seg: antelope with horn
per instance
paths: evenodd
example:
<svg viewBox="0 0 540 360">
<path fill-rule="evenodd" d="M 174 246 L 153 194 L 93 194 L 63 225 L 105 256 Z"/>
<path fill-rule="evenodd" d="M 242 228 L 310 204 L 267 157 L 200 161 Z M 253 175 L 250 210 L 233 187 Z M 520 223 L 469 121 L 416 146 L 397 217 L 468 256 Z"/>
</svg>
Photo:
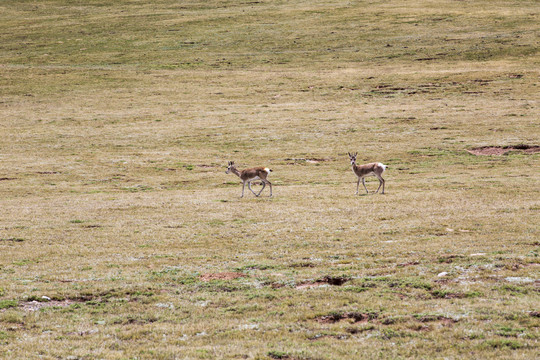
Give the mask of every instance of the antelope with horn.
<svg viewBox="0 0 540 360">
<path fill-rule="evenodd" d="M 365 177 L 370 176 L 374 176 L 378 178 L 379 182 L 379 186 L 376 192 L 377 194 L 382 185 L 382 194 L 384 194 L 385 186 L 385 181 L 382 177 L 382 173 L 386 170 L 387 166 L 379 162 L 372 163 L 361 165 L 356 165 L 356 159 L 357 153 L 352 154 L 348 153 L 351 163 L 353 171 L 358 178 L 357 185 L 356 194 L 358 194 L 358 190 L 360 181 L 361 181 L 367 193 L 369 193 L 365 184 Z"/>
<path fill-rule="evenodd" d="M 268 168 L 258 167 L 251 168 L 240 171 L 236 168 L 233 161 L 228 161 L 228 167 L 226 173 L 227 175 L 231 172 L 239 177 L 243 181 L 242 193 L 241 197 L 245 196 L 244 195 L 244 191 L 246 183 L 247 183 L 249 189 L 257 198 L 262 192 L 268 183 L 270 187 L 270 193 L 269 197 L 272 197 L 272 185 L 267 179 L 267 177 L 272 170 Z M 255 180 L 260 180 L 263 186 L 259 193 L 255 193 L 251 188 L 251 182 Z"/>
</svg>

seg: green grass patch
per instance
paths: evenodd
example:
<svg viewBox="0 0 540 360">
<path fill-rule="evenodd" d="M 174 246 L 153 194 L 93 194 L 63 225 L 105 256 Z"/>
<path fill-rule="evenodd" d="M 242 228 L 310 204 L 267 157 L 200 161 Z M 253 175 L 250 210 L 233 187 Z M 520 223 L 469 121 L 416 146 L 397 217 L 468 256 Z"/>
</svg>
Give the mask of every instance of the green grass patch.
<svg viewBox="0 0 540 360">
<path fill-rule="evenodd" d="M 0 300 L 0 309 L 6 309 L 16 307 L 18 306 L 18 301 L 16 300 Z"/>
</svg>

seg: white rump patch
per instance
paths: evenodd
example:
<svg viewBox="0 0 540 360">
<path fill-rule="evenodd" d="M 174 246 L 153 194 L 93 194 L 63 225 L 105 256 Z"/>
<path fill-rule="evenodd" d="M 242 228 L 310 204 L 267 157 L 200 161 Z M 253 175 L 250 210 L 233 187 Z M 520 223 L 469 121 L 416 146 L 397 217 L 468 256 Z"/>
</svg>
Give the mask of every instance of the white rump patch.
<svg viewBox="0 0 540 360">
<path fill-rule="evenodd" d="M 387 165 L 385 165 L 379 162 L 378 165 L 379 166 L 383 168 L 383 171 L 386 170 Z"/>
<path fill-rule="evenodd" d="M 269 174 L 270 173 L 270 169 L 268 168 L 264 168 L 265 171 Z"/>
</svg>

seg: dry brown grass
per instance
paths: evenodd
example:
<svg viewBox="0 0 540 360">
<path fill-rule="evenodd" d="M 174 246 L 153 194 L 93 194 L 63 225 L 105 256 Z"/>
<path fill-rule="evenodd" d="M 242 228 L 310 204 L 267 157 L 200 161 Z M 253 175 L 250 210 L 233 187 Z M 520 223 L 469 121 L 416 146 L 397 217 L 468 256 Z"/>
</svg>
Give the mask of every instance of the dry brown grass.
<svg viewBox="0 0 540 360">
<path fill-rule="evenodd" d="M 4 140 L 0 149 L 0 355 L 7 358 L 207 359 L 214 358 L 348 359 L 365 358 L 533 358 L 538 351 L 539 154 L 511 151 L 501 156 L 475 156 L 466 151 L 485 146 L 538 145 L 538 5 L 534 2 L 411 2 L 406 7 L 399 2 L 159 2 L 119 1 L 114 3 L 47 1 L 2 3 L 0 27 L 0 134 Z M 385 173 L 387 195 L 354 196 L 356 181 L 346 154 L 358 150 L 358 162 L 380 161 L 391 166 Z M 247 196 L 240 200 L 241 183 L 224 169 L 230 159 L 241 167 L 270 166 L 275 198 Z M 375 190 L 378 181 L 368 180 L 368 189 Z"/>
</svg>

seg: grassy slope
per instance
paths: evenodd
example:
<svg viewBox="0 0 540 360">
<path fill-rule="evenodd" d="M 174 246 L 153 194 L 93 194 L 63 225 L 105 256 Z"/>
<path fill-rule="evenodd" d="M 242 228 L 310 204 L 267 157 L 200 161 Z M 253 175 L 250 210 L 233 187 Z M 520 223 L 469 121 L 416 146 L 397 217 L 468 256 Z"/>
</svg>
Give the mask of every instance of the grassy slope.
<svg viewBox="0 0 540 360">
<path fill-rule="evenodd" d="M 538 308 L 539 196 L 538 156 L 514 152 L 501 157 L 474 157 L 464 150 L 480 145 L 538 144 L 538 4 L 533 1 L 446 1 L 418 2 L 378 1 L 355 2 L 321 1 L 199 2 L 91 1 L 5 2 L 0 5 L 0 134 L 2 138 L 0 156 L 0 308 L 0 353 L 11 358 L 61 357 L 106 358 L 296 358 L 301 359 L 433 357 L 532 358 L 538 351 Z M 359 161 L 381 161 L 389 165 L 386 196 L 354 196 L 355 181 L 345 152 L 359 151 Z M 239 179 L 224 174 L 226 161 L 234 160 L 241 166 L 271 166 L 275 198 L 240 198 Z M 248 276 L 233 280 L 202 282 L 199 274 L 240 271 Z M 301 288 L 295 286 L 329 276 L 349 279 L 344 285 Z M 57 306 L 29 312 L 30 301 L 44 295 L 58 301 Z M 351 313 L 370 315 L 359 322 L 345 315 Z"/>
</svg>

